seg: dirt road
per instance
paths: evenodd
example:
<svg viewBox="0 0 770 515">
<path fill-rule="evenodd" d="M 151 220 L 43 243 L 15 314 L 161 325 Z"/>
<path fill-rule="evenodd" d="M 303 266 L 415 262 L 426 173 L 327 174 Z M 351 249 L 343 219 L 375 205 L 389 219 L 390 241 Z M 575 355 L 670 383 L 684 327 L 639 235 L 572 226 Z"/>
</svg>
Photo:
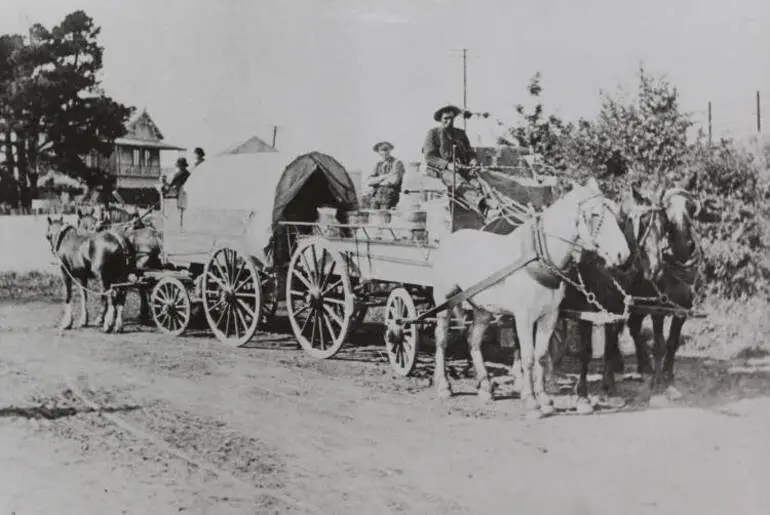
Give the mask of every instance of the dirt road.
<svg viewBox="0 0 770 515">
<path fill-rule="evenodd" d="M 470 378 L 459 379 L 454 399 L 440 403 L 429 386 L 430 356 L 423 356 L 418 378 L 394 378 L 377 347 L 349 347 L 337 359 L 321 362 L 305 357 L 285 334 L 262 336 L 248 348 L 228 349 L 206 334 L 173 339 L 129 324 L 126 335 L 104 335 L 90 327 L 60 334 L 56 327 L 61 312 L 57 304 L 0 305 L 0 514 L 326 513 L 330 514 L 409 513 L 699 514 L 768 513 L 770 468 L 770 397 L 765 395 L 770 378 L 750 367 L 733 374 L 728 363 L 684 358 L 679 386 L 686 395 L 680 404 L 662 410 L 644 407 L 645 388 L 638 382 L 624 382 L 621 389 L 631 405 L 627 410 L 584 417 L 562 414 L 543 420 L 524 420 L 508 385 L 502 384 L 495 402 L 483 408 L 475 403 Z M 454 361 L 456 375 L 463 376 L 464 361 Z"/>
</svg>

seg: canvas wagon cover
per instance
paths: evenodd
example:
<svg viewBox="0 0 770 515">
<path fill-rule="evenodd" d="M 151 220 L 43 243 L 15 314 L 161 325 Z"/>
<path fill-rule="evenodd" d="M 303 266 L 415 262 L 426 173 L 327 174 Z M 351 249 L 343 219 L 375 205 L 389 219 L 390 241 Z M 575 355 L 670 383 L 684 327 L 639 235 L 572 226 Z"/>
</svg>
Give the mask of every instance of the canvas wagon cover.
<svg viewBox="0 0 770 515">
<path fill-rule="evenodd" d="M 274 152 L 249 154 L 223 154 L 206 161 L 193 170 L 185 186 L 187 194 L 187 208 L 184 225 L 186 234 L 197 234 L 204 239 L 210 235 L 206 242 L 191 243 L 187 246 L 207 247 L 198 250 L 209 252 L 211 247 L 223 244 L 233 245 L 266 263 L 265 249 L 269 246 L 278 221 L 289 219 L 315 222 L 315 208 L 322 204 L 332 204 L 342 209 L 354 209 L 357 205 L 357 197 L 353 183 L 345 168 L 331 156 L 316 151 L 304 154 L 292 160 L 284 154 Z M 297 207 L 302 213 L 299 217 Z"/>
</svg>

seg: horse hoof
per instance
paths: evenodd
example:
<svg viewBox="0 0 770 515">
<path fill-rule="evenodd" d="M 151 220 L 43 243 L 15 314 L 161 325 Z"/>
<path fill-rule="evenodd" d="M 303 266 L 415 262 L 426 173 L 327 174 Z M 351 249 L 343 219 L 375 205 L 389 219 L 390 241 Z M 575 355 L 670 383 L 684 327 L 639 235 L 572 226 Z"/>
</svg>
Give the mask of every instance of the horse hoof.
<svg viewBox="0 0 770 515">
<path fill-rule="evenodd" d="M 477 400 L 479 404 L 484 405 L 489 403 L 493 400 L 493 396 L 491 392 L 486 390 L 479 390 L 477 396 Z"/>
<path fill-rule="evenodd" d="M 437 389 L 437 396 L 439 400 L 446 400 L 452 397 L 453 392 L 452 391 L 450 387 L 446 387 L 442 388 L 441 387 Z"/>
<path fill-rule="evenodd" d="M 661 394 L 656 394 L 651 397 L 649 402 L 649 406 L 655 408 L 665 408 L 670 406 L 670 401 L 665 395 Z"/>
<path fill-rule="evenodd" d="M 555 412 L 555 407 L 551 404 L 541 404 L 539 411 L 543 417 L 552 416 Z"/>
<path fill-rule="evenodd" d="M 589 415 L 594 412 L 594 408 L 589 399 L 585 398 L 579 398 L 577 401 L 576 410 L 577 414 L 582 415 Z"/>
<path fill-rule="evenodd" d="M 72 329 L 72 323 L 63 323 L 59 325 L 60 330 L 68 330 Z"/>
<path fill-rule="evenodd" d="M 667 399 L 671 401 L 676 401 L 681 400 L 684 396 L 679 390 L 672 386 L 669 386 L 664 393 Z"/>
<path fill-rule="evenodd" d="M 527 409 L 524 414 L 524 418 L 528 420 L 538 420 L 543 418 L 546 416 L 540 409 L 534 408 L 536 409 Z"/>
<path fill-rule="evenodd" d="M 88 327 L 88 321 L 86 320 L 81 320 L 79 323 L 79 327 L 81 328 L 85 328 Z"/>
<path fill-rule="evenodd" d="M 627 404 L 624 398 L 617 396 L 606 396 L 608 397 L 603 397 L 599 400 L 599 404 L 603 407 L 610 409 L 618 409 L 622 408 Z"/>
</svg>

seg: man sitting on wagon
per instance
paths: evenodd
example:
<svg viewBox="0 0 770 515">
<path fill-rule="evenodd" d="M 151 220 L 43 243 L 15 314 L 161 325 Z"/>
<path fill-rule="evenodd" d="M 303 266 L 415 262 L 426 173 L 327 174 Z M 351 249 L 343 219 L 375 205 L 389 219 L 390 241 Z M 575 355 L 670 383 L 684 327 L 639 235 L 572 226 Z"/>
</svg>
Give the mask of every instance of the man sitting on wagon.
<svg viewBox="0 0 770 515">
<path fill-rule="evenodd" d="M 464 130 L 454 127 L 454 119 L 463 111 L 454 105 L 447 105 L 437 110 L 434 114 L 434 120 L 441 124 L 437 127 L 431 128 L 426 136 L 422 151 L 428 168 L 428 173 L 441 179 L 450 190 L 455 184 L 454 196 L 465 203 L 472 209 L 484 214 L 486 207 L 484 197 L 479 189 L 473 185 L 473 180 L 469 168 L 478 165 L 475 153 Z"/>
<path fill-rule="evenodd" d="M 405 169 L 402 161 L 395 158 L 391 153 L 394 147 L 389 141 L 383 141 L 374 145 L 373 150 L 379 154 L 382 159 L 376 165 L 373 171 L 366 179 L 365 184 L 367 191 L 364 197 L 364 206 L 375 209 L 393 209 L 398 204 L 402 182 L 405 173 Z"/>
</svg>

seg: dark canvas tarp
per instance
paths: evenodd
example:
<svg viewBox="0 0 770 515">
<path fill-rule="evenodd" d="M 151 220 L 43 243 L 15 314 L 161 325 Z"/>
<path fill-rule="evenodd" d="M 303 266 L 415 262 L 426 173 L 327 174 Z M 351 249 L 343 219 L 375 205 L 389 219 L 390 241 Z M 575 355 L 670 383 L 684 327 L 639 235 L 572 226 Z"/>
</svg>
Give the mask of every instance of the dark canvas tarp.
<svg viewBox="0 0 770 515">
<path fill-rule="evenodd" d="M 331 156 L 317 152 L 312 152 L 298 157 L 287 166 L 276 188 L 272 219 L 274 224 L 281 220 L 288 219 L 296 221 L 306 217 L 285 216 L 306 207 L 308 216 L 314 216 L 311 222 L 315 220 L 315 209 L 323 204 L 336 207 L 340 210 L 349 210 L 358 208 L 357 194 L 352 180 L 343 166 Z"/>
</svg>

